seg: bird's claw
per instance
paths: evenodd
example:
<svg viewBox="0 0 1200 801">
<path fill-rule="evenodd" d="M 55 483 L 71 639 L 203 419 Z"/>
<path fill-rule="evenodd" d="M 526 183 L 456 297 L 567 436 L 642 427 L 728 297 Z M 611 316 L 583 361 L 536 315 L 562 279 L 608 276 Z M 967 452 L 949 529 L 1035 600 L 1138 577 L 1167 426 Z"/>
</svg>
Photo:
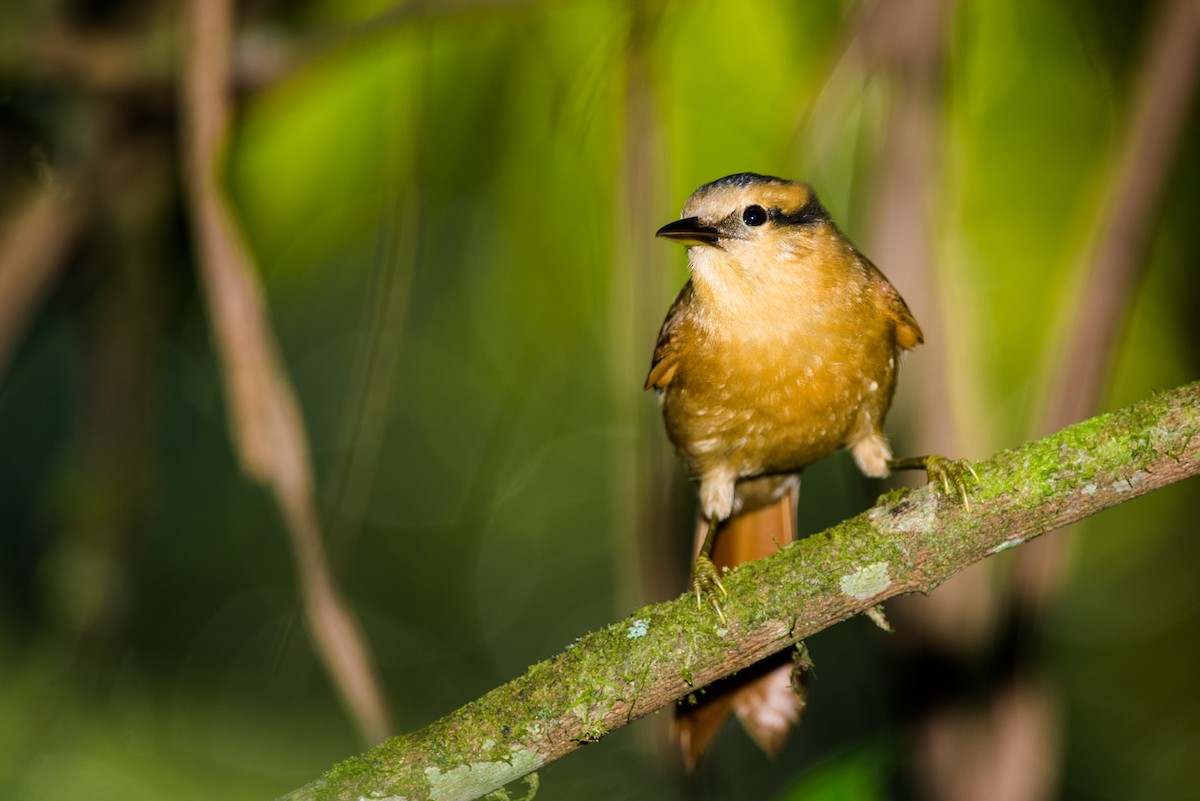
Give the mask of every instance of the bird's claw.
<svg viewBox="0 0 1200 801">
<path fill-rule="evenodd" d="M 701 553 L 696 559 L 693 568 L 693 580 L 692 585 L 698 609 L 703 609 L 703 601 L 705 597 L 711 607 L 715 612 L 723 625 L 727 623 L 720 601 L 720 597 L 727 596 L 728 592 L 721 581 L 717 569 L 711 560 Z"/>
<path fill-rule="evenodd" d="M 979 477 L 972 465 L 966 459 L 950 459 L 936 455 L 924 456 L 887 461 L 888 466 L 891 470 L 924 469 L 930 482 L 940 482 L 945 493 L 949 495 L 952 491 L 956 492 L 965 510 L 970 511 L 967 482 L 968 475 L 976 484 L 980 483 Z"/>
<path fill-rule="evenodd" d="M 949 459 L 945 457 L 935 455 L 925 456 L 925 468 L 930 482 L 939 481 L 942 485 L 944 491 L 948 496 L 954 490 L 960 499 L 965 510 L 970 512 L 970 506 L 967 491 L 967 480 L 969 475 L 975 484 L 981 483 L 978 475 L 968 460 L 964 459 Z"/>
</svg>

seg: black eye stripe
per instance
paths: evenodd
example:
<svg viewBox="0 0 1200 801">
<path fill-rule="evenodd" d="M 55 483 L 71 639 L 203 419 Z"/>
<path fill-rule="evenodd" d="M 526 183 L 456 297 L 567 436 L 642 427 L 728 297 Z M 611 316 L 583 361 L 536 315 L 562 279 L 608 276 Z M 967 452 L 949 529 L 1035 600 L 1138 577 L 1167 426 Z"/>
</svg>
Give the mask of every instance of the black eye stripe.
<svg viewBox="0 0 1200 801">
<path fill-rule="evenodd" d="M 805 205 L 791 213 L 784 213 L 781 209 L 771 208 L 770 213 L 772 221 L 779 225 L 798 226 L 804 226 L 831 219 L 830 215 L 817 198 L 815 194 L 811 194 Z"/>
<path fill-rule="evenodd" d="M 749 204 L 741 211 L 741 222 L 748 227 L 759 227 L 769 222 L 777 226 L 808 226 L 824 221 L 830 221 L 830 215 L 814 194 L 810 194 L 808 199 L 803 206 L 788 213 L 778 207 L 765 208 L 757 204 Z"/>
</svg>

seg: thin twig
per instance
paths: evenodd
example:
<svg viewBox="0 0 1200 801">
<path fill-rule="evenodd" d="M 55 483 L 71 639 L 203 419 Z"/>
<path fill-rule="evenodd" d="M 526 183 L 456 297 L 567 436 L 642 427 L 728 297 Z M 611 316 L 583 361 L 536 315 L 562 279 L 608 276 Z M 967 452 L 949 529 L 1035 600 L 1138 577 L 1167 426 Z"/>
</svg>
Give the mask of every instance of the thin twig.
<svg viewBox="0 0 1200 801">
<path fill-rule="evenodd" d="M 185 174 L 200 271 L 221 363 L 234 443 L 244 472 L 271 488 L 282 513 L 290 539 L 309 629 L 315 646 L 344 702 L 368 742 L 379 742 L 390 729 L 388 707 L 364 636 L 330 569 L 317 516 L 309 451 L 299 406 L 285 370 L 267 314 L 253 263 L 217 177 L 229 119 L 230 46 L 232 35 L 232 0 L 192 0 L 186 9 L 190 49 L 184 73 L 185 145 Z"/>
<path fill-rule="evenodd" d="M 50 183 L 39 188 L 27 198 L 12 219 L 0 232 L 0 382 L 9 358 L 15 351 L 26 326 L 40 306 L 42 298 L 62 266 L 65 257 L 75 242 L 85 217 L 83 203 L 55 183 Z"/>
</svg>

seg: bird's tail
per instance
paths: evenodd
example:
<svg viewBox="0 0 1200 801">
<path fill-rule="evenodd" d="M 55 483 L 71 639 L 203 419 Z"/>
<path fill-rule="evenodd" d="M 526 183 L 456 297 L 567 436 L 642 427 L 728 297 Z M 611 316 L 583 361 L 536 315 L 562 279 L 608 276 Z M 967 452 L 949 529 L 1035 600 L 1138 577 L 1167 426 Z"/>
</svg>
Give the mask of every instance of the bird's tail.
<svg viewBox="0 0 1200 801">
<path fill-rule="evenodd" d="M 686 768 L 690 771 L 712 742 L 728 714 L 734 713 L 752 739 L 769 755 L 778 753 L 790 730 L 800 719 L 805 703 L 802 687 L 794 687 L 793 662 L 790 650 L 785 650 L 738 673 L 720 680 L 681 702 L 676 710 L 675 729 Z M 711 557 L 718 570 L 770 555 L 796 539 L 796 487 L 768 505 L 736 515 L 723 524 L 714 541 Z M 706 532 L 706 521 L 700 520 L 697 533 L 697 549 Z M 803 671 L 796 671 L 796 678 L 803 680 Z"/>
</svg>

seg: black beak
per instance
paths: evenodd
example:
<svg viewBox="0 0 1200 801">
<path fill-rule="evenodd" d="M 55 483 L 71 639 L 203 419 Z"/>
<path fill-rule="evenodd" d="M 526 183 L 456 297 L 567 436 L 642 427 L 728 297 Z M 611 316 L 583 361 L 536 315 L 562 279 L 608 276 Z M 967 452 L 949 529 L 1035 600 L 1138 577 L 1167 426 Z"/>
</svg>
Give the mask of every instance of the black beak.
<svg viewBox="0 0 1200 801">
<path fill-rule="evenodd" d="M 687 245 L 716 245 L 720 234 L 718 230 L 710 226 L 701 225 L 697 217 L 690 217 L 672 222 L 660 228 L 656 233 L 656 237 L 668 239 Z"/>
</svg>

